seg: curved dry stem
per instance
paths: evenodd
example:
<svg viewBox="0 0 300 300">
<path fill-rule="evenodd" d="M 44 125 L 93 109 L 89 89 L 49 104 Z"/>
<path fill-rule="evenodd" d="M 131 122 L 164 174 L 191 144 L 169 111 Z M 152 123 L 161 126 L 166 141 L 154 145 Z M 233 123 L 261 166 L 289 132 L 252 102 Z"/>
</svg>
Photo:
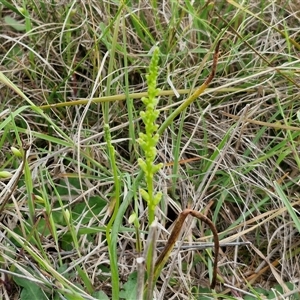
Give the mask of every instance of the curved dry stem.
<svg viewBox="0 0 300 300">
<path fill-rule="evenodd" d="M 211 72 L 207 78 L 202 85 L 197 88 L 196 89 L 181 105 L 174 110 L 159 128 L 157 132 L 160 136 L 164 131 L 172 122 L 177 116 L 200 96 L 204 92 L 211 82 L 215 75 L 218 61 L 219 54 L 219 50 L 222 39 L 221 39 L 217 42 L 213 58 L 213 62 Z"/>
<path fill-rule="evenodd" d="M 186 209 L 180 213 L 177 219 L 174 227 L 169 238 L 165 247 L 159 256 L 156 262 L 155 266 L 154 277 L 156 282 L 163 267 L 168 259 L 171 252 L 174 246 L 182 228 L 184 222 L 186 218 L 189 214 L 197 218 L 208 225 L 213 233 L 214 243 L 214 247 L 215 255 L 213 269 L 213 276 L 212 281 L 210 286 L 213 290 L 215 288 L 217 277 L 217 268 L 219 249 L 219 241 L 217 229 L 211 220 L 201 213 L 197 211 L 190 209 Z"/>
</svg>

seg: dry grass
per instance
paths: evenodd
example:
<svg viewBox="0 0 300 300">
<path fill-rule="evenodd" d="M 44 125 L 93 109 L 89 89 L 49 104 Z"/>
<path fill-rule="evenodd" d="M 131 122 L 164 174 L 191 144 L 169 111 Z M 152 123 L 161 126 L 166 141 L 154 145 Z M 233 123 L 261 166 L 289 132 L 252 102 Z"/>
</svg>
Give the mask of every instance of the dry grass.
<svg viewBox="0 0 300 300">
<path fill-rule="evenodd" d="M 155 181 L 155 188 L 165 193 L 157 213 L 160 229 L 158 249 L 164 246 L 179 212 L 188 207 L 202 212 L 217 225 L 221 242 L 241 242 L 235 245 L 222 247 L 219 259 L 219 283 L 216 291 L 208 294 L 220 299 L 230 296 L 237 299 L 247 293 L 254 294 L 254 286 L 269 291 L 279 283 L 285 295 L 277 299 L 288 299 L 290 290 L 286 284 L 292 281 L 294 294 L 299 297 L 299 230 L 274 182 L 278 182 L 297 215 L 299 208 L 299 108 L 299 48 L 290 41 L 299 42 L 299 7 L 289 1 L 248 1 L 244 5 L 253 15 L 220 0 L 214 7 L 202 1 L 190 7 L 168 1 L 155 9 L 148 1 L 132 1 L 118 15 L 118 8 L 114 3 L 85 1 L 75 4 L 27 3 L 28 20 L 2 4 L 2 17 L 11 17 L 27 27 L 19 32 L 5 21 L 1 25 L 0 70 L 37 106 L 69 102 L 74 105 L 45 109 L 43 114 L 28 107 L 29 103 L 2 81 L 0 87 L 0 112 L 10 108 L 12 116 L 0 114 L 0 169 L 16 173 L 21 160 L 10 153 L 10 146 L 21 147 L 20 139 L 30 143 L 28 167 L 0 217 L 2 299 L 22 299 L 22 285 L 15 278 L 23 275 L 31 281 L 38 281 L 46 299 L 72 299 L 65 290 L 76 292 L 84 299 L 103 299 L 103 294 L 92 294 L 101 291 L 111 297 L 111 274 L 105 230 L 113 209 L 114 185 L 103 129 L 104 123 L 108 120 L 115 149 L 121 186 L 121 201 L 125 203 L 131 191 L 138 192 L 133 183 L 139 170 L 136 161 L 140 154 L 135 139 L 142 126 L 138 115 L 143 106 L 138 95 L 132 100 L 121 95 L 147 91 L 145 79 L 153 45 L 157 43 L 161 50 L 159 88 L 171 93 L 160 98 L 160 124 L 187 96 L 188 90 L 201 84 L 209 73 L 212 62 L 213 45 L 224 30 L 222 49 L 215 78 L 209 89 L 172 123 L 160 138 L 157 160 L 165 164 Z M 211 242 L 211 233 L 205 225 L 188 219 L 183 231 L 183 237 L 172 254 L 154 291 L 154 299 L 204 299 L 200 288 L 209 287 L 212 248 L 196 249 L 200 242 Z M 128 204 L 117 236 L 119 273 L 121 286 L 127 282 L 130 274 L 136 270 L 137 236 L 133 225 L 127 221 L 134 210 L 138 213 L 140 236 L 143 246 L 147 236 L 147 207 L 137 193 Z M 0 199 L 5 198 L 13 182 L 7 179 L 0 181 Z M 104 102 L 104 97 L 114 95 L 121 101 Z M 89 100 L 85 105 L 76 105 L 78 98 Z M 68 211 L 73 219 L 68 221 Z M 180 92 L 178 99 L 175 90 Z"/>
</svg>

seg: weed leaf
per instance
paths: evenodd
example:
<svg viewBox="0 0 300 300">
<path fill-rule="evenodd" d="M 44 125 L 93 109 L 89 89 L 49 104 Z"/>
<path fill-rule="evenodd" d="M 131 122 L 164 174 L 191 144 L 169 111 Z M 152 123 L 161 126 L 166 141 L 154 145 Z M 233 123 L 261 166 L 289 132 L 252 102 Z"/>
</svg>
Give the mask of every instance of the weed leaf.
<svg viewBox="0 0 300 300">
<path fill-rule="evenodd" d="M 25 278 L 21 278 L 16 276 L 14 278 L 15 283 L 22 287 L 23 287 L 20 297 L 21 300 L 33 300 L 37 299 L 42 300 L 46 300 L 48 299 L 40 287 L 35 283 Z"/>
<path fill-rule="evenodd" d="M 129 275 L 128 281 L 123 285 L 123 289 L 124 290 L 120 291 L 120 298 L 128 300 L 132 299 L 136 299 L 137 287 L 137 272 L 133 272 L 133 273 Z"/>
</svg>

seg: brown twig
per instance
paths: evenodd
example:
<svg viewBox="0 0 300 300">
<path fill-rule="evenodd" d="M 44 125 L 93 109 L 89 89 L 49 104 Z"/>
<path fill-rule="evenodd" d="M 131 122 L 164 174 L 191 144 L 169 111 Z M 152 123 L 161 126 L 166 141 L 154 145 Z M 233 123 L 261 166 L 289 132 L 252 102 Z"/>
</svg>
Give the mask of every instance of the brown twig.
<svg viewBox="0 0 300 300">
<path fill-rule="evenodd" d="M 208 218 L 204 215 L 199 212 L 192 210 L 191 210 L 190 214 L 205 223 L 209 226 L 213 234 L 214 242 L 214 250 L 215 254 L 213 268 L 213 275 L 211 284 L 210 288 L 214 289 L 216 285 L 217 275 L 217 269 L 219 250 L 219 239 L 217 230 L 213 222 Z"/>
<path fill-rule="evenodd" d="M 207 87 L 208 86 L 214 77 L 216 72 L 217 64 L 219 55 L 219 51 L 220 45 L 222 41 L 222 39 L 221 39 L 217 42 L 216 47 L 213 56 L 213 60 L 211 72 L 207 79 L 206 79 L 204 83 Z"/>
<path fill-rule="evenodd" d="M 173 229 L 167 243 L 158 258 L 155 265 L 155 279 L 157 279 L 163 267 L 168 259 L 171 252 L 177 240 L 186 218 L 189 214 L 197 218 L 208 225 L 213 233 L 214 241 L 214 245 L 215 255 L 213 269 L 213 276 L 212 281 L 210 286 L 213 290 L 216 284 L 217 278 L 217 268 L 219 249 L 219 240 L 217 231 L 215 226 L 211 220 L 201 213 L 191 209 L 186 209 L 180 213 L 177 219 Z"/>
<path fill-rule="evenodd" d="M 195 89 L 195 91 L 178 107 L 174 110 L 159 128 L 157 132 L 160 136 L 164 132 L 167 127 L 171 124 L 176 117 L 180 114 L 192 103 L 204 92 L 211 82 L 215 75 L 216 71 L 219 54 L 219 50 L 222 39 L 221 39 L 217 42 L 213 57 L 213 60 L 211 72 L 207 78 L 203 83 L 202 85 Z"/>
</svg>

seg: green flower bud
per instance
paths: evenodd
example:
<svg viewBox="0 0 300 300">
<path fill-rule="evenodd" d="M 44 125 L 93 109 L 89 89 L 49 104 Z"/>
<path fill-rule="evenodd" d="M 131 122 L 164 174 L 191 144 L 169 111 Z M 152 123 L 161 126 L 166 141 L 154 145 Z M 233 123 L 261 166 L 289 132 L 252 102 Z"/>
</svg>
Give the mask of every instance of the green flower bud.
<svg viewBox="0 0 300 300">
<path fill-rule="evenodd" d="M 153 52 L 153 54 L 149 68 L 149 72 L 146 76 L 148 87 L 148 97 L 144 97 L 141 99 L 146 107 L 145 110 L 140 112 L 141 119 L 145 125 L 145 133 L 139 133 L 139 137 L 137 141 L 144 153 L 145 157 L 144 159 L 139 158 L 138 163 L 145 175 L 145 178 L 148 190 L 140 189 L 140 193 L 143 198 L 148 204 L 149 223 L 153 223 L 155 208 L 161 199 L 161 193 L 153 194 L 153 179 L 155 174 L 162 166 L 162 164 L 155 165 L 154 163 L 157 153 L 156 147 L 159 140 L 159 135 L 157 134 L 158 126 L 156 123 L 159 113 L 156 107 L 158 103 L 158 97 L 159 89 L 156 88 L 158 73 L 159 50 L 157 47 Z"/>
<path fill-rule="evenodd" d="M 11 173 L 7 171 L 0 171 L 0 178 L 6 178 L 4 179 L 11 178 L 13 176 L 12 173 Z"/>
<path fill-rule="evenodd" d="M 153 202 L 156 207 L 159 203 L 162 197 L 162 193 L 160 192 L 159 192 L 154 196 L 154 201 Z"/>
<path fill-rule="evenodd" d="M 14 147 L 11 147 L 11 150 L 13 154 L 17 157 L 18 157 L 22 158 L 22 154 L 21 151 Z"/>
<path fill-rule="evenodd" d="M 70 220 L 70 212 L 67 208 L 65 211 L 66 218 L 69 223 Z"/>
<path fill-rule="evenodd" d="M 143 189 L 138 190 L 140 191 L 140 195 L 141 194 L 143 199 L 149 204 L 150 197 L 149 196 L 148 192 Z"/>
<path fill-rule="evenodd" d="M 44 198 L 42 198 L 42 197 L 38 195 L 34 195 L 35 198 L 37 203 L 39 203 L 44 204 L 45 202 Z"/>
<path fill-rule="evenodd" d="M 129 224 L 132 224 L 137 218 L 137 217 L 136 213 L 132 213 L 134 214 L 131 214 L 128 220 Z"/>
</svg>

